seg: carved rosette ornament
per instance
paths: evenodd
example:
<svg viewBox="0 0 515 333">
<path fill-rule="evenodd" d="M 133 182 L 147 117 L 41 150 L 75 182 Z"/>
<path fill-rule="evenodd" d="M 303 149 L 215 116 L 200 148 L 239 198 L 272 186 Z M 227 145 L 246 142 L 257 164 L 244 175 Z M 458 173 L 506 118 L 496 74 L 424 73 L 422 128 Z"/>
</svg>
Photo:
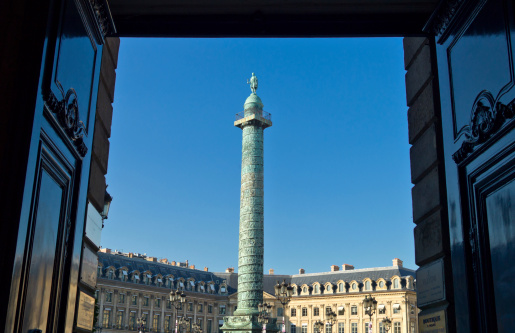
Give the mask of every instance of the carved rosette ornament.
<svg viewBox="0 0 515 333">
<path fill-rule="evenodd" d="M 465 133 L 466 139 L 462 144 L 459 150 L 454 153 L 452 157 L 454 161 L 458 164 L 473 152 L 475 146 L 479 145 L 487 141 L 491 136 L 497 132 L 508 119 L 513 119 L 515 112 L 515 100 L 513 100 L 507 105 L 495 101 L 491 93 L 487 91 L 483 91 L 477 97 L 472 109 L 470 122 L 468 126 L 464 129 Z"/>
<path fill-rule="evenodd" d="M 63 97 L 59 101 L 52 91 L 48 92 L 45 97 L 45 102 L 47 107 L 55 116 L 58 120 L 59 124 L 73 144 L 80 156 L 83 157 L 87 154 L 88 149 L 85 144 L 83 138 L 86 133 L 86 129 L 84 123 L 79 118 L 79 111 L 78 98 L 75 89 L 71 88 L 65 93 L 58 81 L 57 83 Z"/>
</svg>

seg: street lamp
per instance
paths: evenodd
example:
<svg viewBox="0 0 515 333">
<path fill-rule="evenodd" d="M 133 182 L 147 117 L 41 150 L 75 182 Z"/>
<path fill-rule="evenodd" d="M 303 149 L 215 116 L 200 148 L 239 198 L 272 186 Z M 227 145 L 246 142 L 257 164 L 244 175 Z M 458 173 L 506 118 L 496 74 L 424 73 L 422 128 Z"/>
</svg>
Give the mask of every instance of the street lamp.
<svg viewBox="0 0 515 333">
<path fill-rule="evenodd" d="M 319 320 L 315 322 L 314 325 L 315 330 L 319 333 L 323 333 L 324 323 L 321 321 Z"/>
<path fill-rule="evenodd" d="M 190 332 L 190 320 L 189 318 L 181 317 L 178 321 L 178 326 L 184 326 L 186 331 L 186 332 Z"/>
<path fill-rule="evenodd" d="M 372 321 L 372 317 L 375 313 L 377 308 L 377 301 L 371 295 L 367 295 L 363 301 L 364 311 L 365 309 L 365 315 L 369 315 L 370 320 L 370 324 Z"/>
<path fill-rule="evenodd" d="M 176 311 L 176 319 L 178 316 L 178 310 L 181 309 L 183 303 L 185 302 L 186 296 L 181 290 L 177 289 L 176 291 L 172 290 L 169 295 L 169 300 L 171 304 L 172 304 Z"/>
<path fill-rule="evenodd" d="M 192 332 L 195 333 L 202 333 L 202 328 L 200 324 L 200 319 L 198 319 L 197 322 L 192 325 Z"/>
<path fill-rule="evenodd" d="M 103 210 L 101 214 L 102 222 L 102 228 L 104 228 L 104 220 L 108 218 L 109 208 L 110 210 L 110 205 L 113 199 L 113 198 L 106 190 L 105 192 L 104 199 L 104 203 Z"/>
<path fill-rule="evenodd" d="M 391 321 L 387 316 L 386 318 L 382 320 L 382 323 L 385 330 L 387 333 L 391 328 Z"/>
<path fill-rule="evenodd" d="M 278 283 L 274 286 L 275 292 L 275 296 L 279 301 L 282 305 L 283 309 L 283 315 L 282 322 L 283 320 L 283 325 L 286 325 L 285 321 L 285 317 L 286 307 L 287 305 L 290 301 L 293 294 L 293 290 L 294 288 L 289 283 L 287 284 L 284 279 L 282 283 L 276 282 Z"/>
<path fill-rule="evenodd" d="M 336 322 L 337 316 L 337 315 L 332 309 L 328 309 L 326 312 L 326 318 L 328 321 L 329 326 L 330 324 L 331 331 L 332 333 L 332 328 Z"/>
<path fill-rule="evenodd" d="M 370 295 L 368 295 L 368 297 L 367 295 L 363 301 L 363 304 L 366 316 L 367 315 L 369 315 L 371 321 L 372 316 L 374 315 L 377 308 L 377 301 Z"/>
<path fill-rule="evenodd" d="M 139 333 L 144 333 L 145 329 L 146 322 L 146 318 L 142 317 L 138 317 L 140 318 L 137 318 L 137 322 L 138 328 Z"/>
<path fill-rule="evenodd" d="M 270 318 L 269 313 L 270 308 L 271 309 L 272 305 L 268 303 L 264 303 L 262 304 L 258 304 L 258 309 L 259 313 L 258 318 L 258 322 L 264 326 L 263 329 L 266 330 L 266 324 L 268 324 Z"/>
</svg>

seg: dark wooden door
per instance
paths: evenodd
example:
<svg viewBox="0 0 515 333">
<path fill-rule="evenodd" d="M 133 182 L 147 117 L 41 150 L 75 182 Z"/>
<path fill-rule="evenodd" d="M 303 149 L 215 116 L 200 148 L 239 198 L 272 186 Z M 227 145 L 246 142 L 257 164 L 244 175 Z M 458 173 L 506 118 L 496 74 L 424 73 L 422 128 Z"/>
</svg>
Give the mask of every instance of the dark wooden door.
<svg viewBox="0 0 515 333">
<path fill-rule="evenodd" d="M 78 0 L 63 0 L 49 2 L 48 21 L 31 139 L 16 252 L 8 313 L 5 332 L 18 332 L 70 332 L 73 326 L 84 222 L 92 140 L 102 47 L 107 26 L 108 6 L 100 1 Z"/>
<path fill-rule="evenodd" d="M 443 129 L 453 275 L 454 280 L 456 320 L 458 332 L 511 332 L 515 330 L 515 288 L 513 282 L 515 275 L 515 133 L 514 125 L 515 97 L 514 42 L 515 24 L 513 2 L 506 0 L 490 0 L 486 1 L 450 1 L 439 19 L 440 23 L 436 25 L 437 41 L 437 55 Z"/>
</svg>

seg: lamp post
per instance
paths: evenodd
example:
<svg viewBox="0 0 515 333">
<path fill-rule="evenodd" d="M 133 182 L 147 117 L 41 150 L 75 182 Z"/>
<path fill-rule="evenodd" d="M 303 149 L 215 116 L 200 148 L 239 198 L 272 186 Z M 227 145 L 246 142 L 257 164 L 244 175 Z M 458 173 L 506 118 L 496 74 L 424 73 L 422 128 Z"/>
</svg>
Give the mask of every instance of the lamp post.
<svg viewBox="0 0 515 333">
<path fill-rule="evenodd" d="M 104 205 L 103 210 L 101 214 L 102 220 L 102 228 L 104 228 L 104 220 L 108 218 L 109 208 L 110 210 L 110 205 L 113 199 L 113 197 L 106 191 L 105 190 L 104 201 Z"/>
<path fill-rule="evenodd" d="M 285 313 L 287 304 L 289 303 L 293 294 L 293 287 L 289 283 L 287 284 L 284 279 L 282 283 L 276 282 L 278 283 L 274 286 L 275 292 L 275 296 L 279 301 L 282 305 L 283 309 L 283 317 L 282 319 L 283 323 L 282 332 L 285 332 Z"/>
<path fill-rule="evenodd" d="M 332 333 L 332 328 L 336 322 L 337 316 L 337 314 L 331 309 L 327 311 L 326 312 L 326 318 L 328 321 L 329 326 L 330 324 L 331 331 Z"/>
<path fill-rule="evenodd" d="M 370 325 L 372 321 L 372 317 L 375 313 L 377 308 L 377 301 L 371 295 L 367 295 L 363 301 L 364 311 L 365 309 L 365 315 L 369 315 L 370 321 Z M 371 326 L 369 326 L 370 332 L 371 333 Z"/>
<path fill-rule="evenodd" d="M 387 333 L 391 328 L 391 321 L 387 316 L 386 318 L 382 320 L 382 323 L 385 330 Z"/>
<path fill-rule="evenodd" d="M 272 307 L 270 303 L 264 303 L 262 304 L 258 304 L 258 309 L 259 313 L 258 318 L 258 322 L 263 325 L 263 332 L 266 332 L 266 327 L 269 322 L 270 317 L 270 313 L 269 312 L 271 308 Z"/>
<path fill-rule="evenodd" d="M 177 289 L 176 291 L 172 290 L 169 295 L 169 300 L 175 309 L 176 315 L 176 333 L 177 333 L 177 328 L 178 322 L 177 321 L 178 314 L 178 310 L 181 309 L 183 303 L 185 302 L 186 296 L 181 290 Z"/>
<path fill-rule="evenodd" d="M 315 322 L 314 325 L 315 330 L 319 333 L 323 333 L 324 323 L 321 321 L 319 320 Z"/>
<path fill-rule="evenodd" d="M 144 333 L 145 330 L 146 320 L 144 317 L 139 317 L 138 319 L 137 317 L 137 321 L 138 329 L 139 333 Z"/>
<path fill-rule="evenodd" d="M 192 324 L 192 332 L 195 333 L 202 333 L 203 331 L 202 332 L 202 327 L 200 325 L 200 321 L 198 318 L 197 323 Z"/>
</svg>

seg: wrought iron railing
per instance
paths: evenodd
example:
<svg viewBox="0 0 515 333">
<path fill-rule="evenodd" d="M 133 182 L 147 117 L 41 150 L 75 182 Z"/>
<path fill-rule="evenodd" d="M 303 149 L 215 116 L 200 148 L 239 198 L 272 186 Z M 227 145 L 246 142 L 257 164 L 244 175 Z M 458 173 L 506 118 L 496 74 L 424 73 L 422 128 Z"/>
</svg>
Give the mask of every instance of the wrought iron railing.
<svg viewBox="0 0 515 333">
<path fill-rule="evenodd" d="M 237 121 L 244 118 L 254 114 L 261 116 L 261 117 L 270 121 L 272 121 L 271 116 L 271 114 L 265 111 L 259 110 L 245 110 L 247 111 L 242 111 L 236 114 L 235 118 L 236 120 Z"/>
</svg>

